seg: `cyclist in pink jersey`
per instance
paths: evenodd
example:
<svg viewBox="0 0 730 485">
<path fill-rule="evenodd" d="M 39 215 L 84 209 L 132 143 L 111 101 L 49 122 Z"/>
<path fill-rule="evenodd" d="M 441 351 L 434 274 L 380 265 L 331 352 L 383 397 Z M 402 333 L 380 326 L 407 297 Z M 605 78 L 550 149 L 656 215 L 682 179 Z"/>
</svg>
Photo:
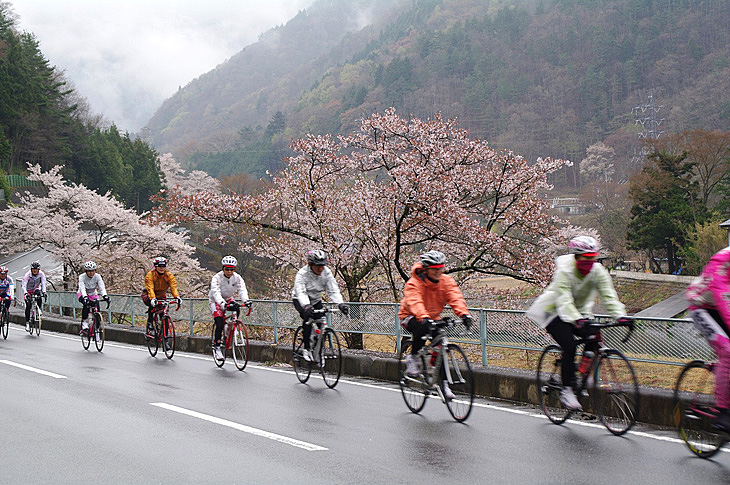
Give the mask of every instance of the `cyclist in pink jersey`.
<svg viewBox="0 0 730 485">
<path fill-rule="evenodd" d="M 713 371 L 715 380 L 715 403 L 720 412 L 716 421 L 713 426 L 719 430 L 730 433 L 730 246 L 713 255 L 698 278 L 693 281 L 685 293 L 690 305 L 690 315 L 695 326 L 707 340 L 717 355 L 718 362 Z"/>
</svg>

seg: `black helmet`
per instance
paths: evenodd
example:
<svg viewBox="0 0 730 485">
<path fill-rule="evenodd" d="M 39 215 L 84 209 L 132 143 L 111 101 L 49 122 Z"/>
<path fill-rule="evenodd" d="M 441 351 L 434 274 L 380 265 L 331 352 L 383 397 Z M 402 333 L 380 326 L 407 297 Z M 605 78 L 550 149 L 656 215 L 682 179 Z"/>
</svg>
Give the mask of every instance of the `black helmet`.
<svg viewBox="0 0 730 485">
<path fill-rule="evenodd" d="M 41 265 L 39 261 L 33 261 L 30 266 L 31 269 L 40 269 Z"/>
</svg>

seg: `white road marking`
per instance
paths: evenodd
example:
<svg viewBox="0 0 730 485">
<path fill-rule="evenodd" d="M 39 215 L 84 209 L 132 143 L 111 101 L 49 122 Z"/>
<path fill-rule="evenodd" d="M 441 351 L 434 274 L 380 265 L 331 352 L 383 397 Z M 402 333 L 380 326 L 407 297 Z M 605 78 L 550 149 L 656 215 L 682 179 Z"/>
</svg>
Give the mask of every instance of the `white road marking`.
<svg viewBox="0 0 730 485">
<path fill-rule="evenodd" d="M 68 377 L 61 375 L 57 374 L 47 371 L 22 364 L 7 360 L 0 360 L 0 364 L 1 363 L 26 370 L 58 379 L 65 379 Z"/>
<path fill-rule="evenodd" d="M 225 426 L 251 434 L 269 439 L 310 451 L 327 451 L 327 448 L 316 445 L 281 435 L 262 430 L 220 418 L 201 413 L 165 403 L 150 403 L 151 405 L 200 419 L 217 424 Z"/>
</svg>

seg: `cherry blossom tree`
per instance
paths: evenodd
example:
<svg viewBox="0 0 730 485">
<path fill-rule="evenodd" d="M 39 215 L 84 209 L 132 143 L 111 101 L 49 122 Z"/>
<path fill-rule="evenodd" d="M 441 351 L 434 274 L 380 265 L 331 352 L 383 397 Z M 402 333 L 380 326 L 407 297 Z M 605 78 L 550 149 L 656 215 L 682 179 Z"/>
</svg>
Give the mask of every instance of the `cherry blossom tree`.
<svg viewBox="0 0 730 485">
<path fill-rule="evenodd" d="M 307 249 L 324 248 L 330 255 L 331 266 L 343 281 L 350 301 L 361 301 L 386 290 L 397 301 L 400 290 L 420 252 L 430 249 L 440 249 L 449 257 L 448 271 L 462 279 L 475 274 L 507 275 L 525 281 L 545 283 L 552 273 L 545 241 L 561 239 L 558 228 L 562 222 L 548 213 L 549 207 L 541 193 L 551 188 L 546 176 L 571 162 L 546 158 L 531 163 L 508 150 L 497 151 L 481 140 L 470 139 L 467 132 L 459 128 L 455 120 L 402 118 L 392 108 L 381 114 L 375 114 L 363 120 L 360 131 L 347 136 L 309 135 L 292 143 L 295 155 L 287 159 L 286 168 L 272 178 L 271 188 L 259 194 L 222 194 L 211 192 L 188 194 L 173 190 L 167 194 L 165 203 L 155 215 L 172 223 L 203 221 L 214 224 L 242 224 L 254 235 L 246 249 L 278 261 L 284 267 L 301 267 Z"/>
<path fill-rule="evenodd" d="M 184 234 L 173 230 L 172 226 L 165 224 L 148 224 L 132 210 L 128 210 L 109 194 L 101 195 L 81 185 L 69 183 L 60 175 L 61 167 L 57 166 L 46 172 L 42 171 L 39 165 L 31 165 L 29 179 L 41 182 L 47 191 L 44 195 L 24 194 L 19 205 L 0 212 L 3 221 L 4 237 L 0 242 L 3 250 L 23 250 L 38 246 L 51 253 L 64 264 L 64 288 L 75 290 L 77 275 L 83 271 L 83 263 L 90 259 L 96 261 L 108 287 L 117 292 L 136 292 L 142 287 L 144 275 L 151 267 L 151 259 L 160 255 L 170 256 L 170 268 L 180 281 L 181 292 L 197 290 L 204 284 L 202 270 L 192 255 L 194 248 L 187 243 Z"/>
<path fill-rule="evenodd" d="M 197 170 L 187 173 L 182 167 L 180 163 L 175 160 L 171 153 L 167 153 L 158 157 L 160 168 L 164 176 L 163 184 L 169 189 L 177 188 L 180 192 L 190 194 L 202 191 L 217 192 L 220 188 L 220 183 L 214 178 L 202 171 Z"/>
</svg>

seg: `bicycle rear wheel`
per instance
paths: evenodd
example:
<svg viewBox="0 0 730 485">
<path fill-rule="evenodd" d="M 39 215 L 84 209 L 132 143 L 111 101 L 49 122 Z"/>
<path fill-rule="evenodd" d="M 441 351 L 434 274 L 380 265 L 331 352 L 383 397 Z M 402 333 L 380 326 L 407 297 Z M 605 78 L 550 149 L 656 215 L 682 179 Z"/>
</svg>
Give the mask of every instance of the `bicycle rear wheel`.
<svg viewBox="0 0 730 485">
<path fill-rule="evenodd" d="M 175 351 L 176 345 L 176 341 L 175 328 L 173 322 L 169 316 L 165 315 L 162 320 L 162 339 L 163 349 L 165 354 L 168 359 L 172 359 Z"/>
<path fill-rule="evenodd" d="M 147 338 L 146 339 L 148 350 L 151 356 L 156 356 L 159 346 L 158 334 L 159 332 L 159 326 L 157 322 L 153 320 L 151 333 L 151 337 Z"/>
<path fill-rule="evenodd" d="M 673 416 L 679 435 L 693 453 L 702 458 L 708 458 L 714 455 L 723 445 L 726 440 L 720 433 L 711 427 L 716 418 L 718 410 L 715 406 L 714 389 L 714 377 L 712 371 L 712 364 L 697 360 L 685 365 L 677 381 L 674 392 L 673 409 Z"/>
<path fill-rule="evenodd" d="M 325 333 L 321 336 L 322 340 L 322 344 L 320 348 L 320 366 L 321 374 L 328 388 L 334 388 L 337 384 L 341 375 L 341 370 L 342 364 L 340 343 L 337 333 L 330 328 L 326 328 Z"/>
<path fill-rule="evenodd" d="M 94 313 L 94 336 L 96 348 L 98 352 L 101 352 L 103 348 L 105 340 L 105 333 L 103 321 L 99 313 Z"/>
<path fill-rule="evenodd" d="M 292 356 L 292 361 L 296 376 L 301 383 L 306 383 L 310 376 L 312 368 L 312 363 L 309 361 L 305 361 L 303 357 L 304 344 L 303 331 L 303 327 L 301 325 L 296 329 L 293 341 Z"/>
<path fill-rule="evenodd" d="M 3 302 L 0 302 L 2 306 L 0 318 L 0 323 L 2 335 L 3 339 L 7 339 L 9 328 L 9 318 L 8 311 Z"/>
<path fill-rule="evenodd" d="M 543 412 L 552 423 L 561 424 L 565 422 L 571 414 L 571 411 L 563 406 L 560 400 L 560 394 L 563 387 L 561 376 L 561 369 L 563 352 L 561 347 L 557 345 L 548 345 L 543 351 L 538 362 L 536 381 L 540 405 Z"/>
<path fill-rule="evenodd" d="M 412 340 L 408 339 L 402 342 L 399 358 L 399 384 L 404 401 L 411 412 L 415 413 L 419 413 L 425 405 L 427 396 L 430 394 L 430 385 L 426 382 L 425 378 L 422 374 L 417 377 L 408 376 L 406 372 L 406 364 L 405 360 L 411 351 Z M 420 356 L 421 360 L 421 370 L 426 369 L 425 364 Z"/>
<path fill-rule="evenodd" d="M 449 381 L 449 386 L 451 390 L 455 395 L 455 399 L 446 401 L 447 408 L 452 416 L 459 422 L 465 421 L 468 417 L 472 408 L 474 397 L 474 383 L 473 374 L 470 365 L 466 356 L 462 349 L 456 344 L 449 344 L 446 350 L 446 361 L 443 365 L 446 379 Z"/>
<path fill-rule="evenodd" d="M 80 334 L 82 345 L 85 350 L 88 350 L 90 345 L 92 328 L 87 328 L 87 330 L 84 334 L 83 330 Z"/>
<path fill-rule="evenodd" d="M 633 427 L 637 419 L 640 402 L 639 386 L 633 368 L 630 363 L 622 353 L 615 349 L 607 349 L 601 353 L 594 378 L 594 394 L 596 410 L 601 421 L 610 432 L 616 435 L 622 435 Z"/>
<path fill-rule="evenodd" d="M 211 336 L 211 349 L 214 362 L 219 368 L 222 368 L 225 363 L 226 357 L 226 349 L 224 344 L 226 336 L 224 333 L 222 336 L 222 350 L 221 352 L 223 357 L 222 361 L 216 358 L 215 333 L 216 327 L 215 329 L 215 323 L 212 327 Z"/>
<path fill-rule="evenodd" d="M 239 320 L 236 320 L 232 334 L 231 350 L 236 368 L 240 371 L 244 371 L 249 359 L 249 343 L 246 326 Z"/>
</svg>

